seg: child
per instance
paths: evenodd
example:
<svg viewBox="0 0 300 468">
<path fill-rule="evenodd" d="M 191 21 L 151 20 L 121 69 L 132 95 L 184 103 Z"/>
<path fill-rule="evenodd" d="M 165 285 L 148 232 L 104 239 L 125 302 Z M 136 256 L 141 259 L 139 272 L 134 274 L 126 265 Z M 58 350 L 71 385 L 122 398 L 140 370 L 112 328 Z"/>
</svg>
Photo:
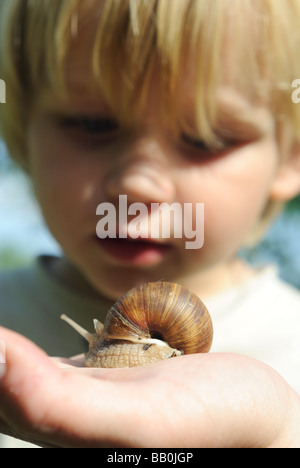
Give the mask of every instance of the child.
<svg viewBox="0 0 300 468">
<path fill-rule="evenodd" d="M 300 76 L 299 49 L 300 0 L 34 0 L 4 0 L 1 9 L 1 59 L 0 76 L 6 83 L 6 104 L 1 105 L 1 132 L 13 158 L 29 173 L 48 227 L 63 249 L 63 258 L 41 256 L 30 269 L 0 275 L 1 325 L 25 335 L 51 355 L 70 356 L 87 350 L 81 339 L 58 318 L 64 312 L 89 330 L 94 316 L 103 321 L 110 305 L 123 293 L 137 284 L 163 279 L 184 284 L 203 299 L 212 315 L 214 333 L 213 354 L 206 356 L 184 356 L 147 369 L 78 372 L 61 372 L 33 345 L 1 327 L 0 338 L 6 342 L 6 366 L 3 370 L 0 411 L 3 431 L 48 446 L 141 446 L 291 446 L 299 444 L 299 425 L 300 357 L 300 297 L 297 291 L 282 283 L 270 269 L 256 271 L 236 258 L 238 249 L 261 234 L 281 205 L 300 192 L 300 163 L 299 142 L 300 108 L 291 100 L 291 81 Z M 195 209 L 196 203 L 205 203 L 205 240 L 202 249 L 187 249 L 185 236 L 154 239 L 129 239 L 128 225 L 118 225 L 119 235 L 124 229 L 128 237 L 100 239 L 96 234 L 96 206 L 109 201 L 119 215 L 119 194 L 127 195 L 128 204 L 138 202 L 150 207 L 152 203 L 190 203 Z M 92 393 L 103 396 L 95 403 Z M 61 397 L 67 404 L 61 409 Z"/>
</svg>

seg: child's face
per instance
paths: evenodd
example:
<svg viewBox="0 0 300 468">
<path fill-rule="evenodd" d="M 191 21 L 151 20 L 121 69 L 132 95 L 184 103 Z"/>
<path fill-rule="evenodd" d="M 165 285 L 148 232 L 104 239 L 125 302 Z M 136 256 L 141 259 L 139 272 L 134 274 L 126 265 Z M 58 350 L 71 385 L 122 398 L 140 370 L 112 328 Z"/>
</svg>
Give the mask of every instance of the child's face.
<svg viewBox="0 0 300 468">
<path fill-rule="evenodd" d="M 148 98 L 139 119 L 127 129 L 118 126 L 117 116 L 112 114 L 101 93 L 91 96 L 87 91 L 85 52 L 78 50 L 68 75 L 69 100 L 63 101 L 47 92 L 37 98 L 28 131 L 29 164 L 38 198 L 50 229 L 63 248 L 67 258 L 77 267 L 98 291 L 114 298 L 137 283 L 160 279 L 178 281 L 205 295 L 202 285 L 207 285 L 208 278 L 216 278 L 211 290 L 218 289 L 218 275 L 214 273 L 231 258 L 260 217 L 267 201 L 278 168 L 279 160 L 273 116 L 267 108 L 251 102 L 233 89 L 224 85 L 219 87 L 218 112 L 221 127 L 217 129 L 226 147 L 213 153 L 192 139 L 192 135 L 185 135 L 180 132 L 174 133 L 162 116 L 161 101 L 154 72 L 148 92 Z M 112 202 L 118 208 L 119 194 L 128 195 L 128 204 L 141 201 L 149 207 L 152 202 L 185 203 L 205 203 L 205 229 L 204 246 L 196 250 L 185 248 L 185 237 L 144 241 L 122 240 L 101 241 L 96 235 L 96 226 L 99 219 L 96 215 L 96 207 L 103 202 Z M 183 74 L 182 86 L 178 96 L 183 115 L 192 127 L 196 124 L 189 118 L 193 111 L 194 95 L 191 75 Z"/>
</svg>

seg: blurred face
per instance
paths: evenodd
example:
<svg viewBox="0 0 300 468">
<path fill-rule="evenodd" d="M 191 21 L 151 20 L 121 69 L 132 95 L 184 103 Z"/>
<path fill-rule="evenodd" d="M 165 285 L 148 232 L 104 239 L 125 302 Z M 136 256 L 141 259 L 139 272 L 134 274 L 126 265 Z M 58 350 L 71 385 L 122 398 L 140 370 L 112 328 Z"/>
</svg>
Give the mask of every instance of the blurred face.
<svg viewBox="0 0 300 468">
<path fill-rule="evenodd" d="M 124 129 L 118 120 L 118 116 L 112 113 L 100 91 L 94 94 L 87 93 L 85 53 L 79 49 L 74 54 L 68 74 L 69 97 L 63 100 L 47 91 L 37 97 L 29 124 L 28 143 L 29 164 L 37 196 L 50 230 L 61 245 L 68 260 L 97 291 L 114 299 L 137 283 L 161 279 L 181 282 L 202 295 L 218 286 L 227 264 L 260 217 L 269 195 L 279 164 L 273 117 L 267 108 L 251 102 L 229 86 L 220 86 L 218 92 L 218 123 L 215 131 L 221 143 L 218 149 L 212 150 L 196 137 L 196 123 L 192 120 L 194 101 L 192 75 L 187 73 L 178 94 L 181 112 L 192 131 L 174 131 L 163 116 L 157 74 L 154 70 L 148 91 L 148 96 L 138 119 Z M 187 203 L 193 207 L 192 220 L 195 229 L 196 203 L 204 203 L 204 246 L 199 249 L 186 249 L 186 237 L 176 238 L 171 230 L 169 238 L 152 239 L 149 231 L 144 239 L 99 239 L 96 234 L 97 217 L 96 210 L 99 204 L 108 202 L 116 208 L 118 233 L 119 195 L 127 195 L 128 205 L 139 201 L 149 208 L 149 221 L 151 217 L 150 203 L 179 203 L 182 207 Z M 128 215 L 128 223 L 133 219 Z"/>
</svg>

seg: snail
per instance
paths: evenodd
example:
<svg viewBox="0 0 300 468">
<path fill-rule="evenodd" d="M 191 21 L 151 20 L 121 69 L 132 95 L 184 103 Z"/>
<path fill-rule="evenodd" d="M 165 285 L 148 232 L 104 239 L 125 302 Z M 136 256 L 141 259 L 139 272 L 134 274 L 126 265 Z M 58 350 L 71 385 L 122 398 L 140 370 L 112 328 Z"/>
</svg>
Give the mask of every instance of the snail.
<svg viewBox="0 0 300 468">
<path fill-rule="evenodd" d="M 89 342 L 89 351 L 86 356 L 85 361 L 86 367 L 133 367 L 146 365 L 175 356 L 203 352 L 208 352 L 211 346 L 213 333 L 211 318 L 205 306 L 197 296 L 179 284 L 166 282 L 150 282 L 136 287 L 124 294 L 109 310 L 104 325 L 95 318 L 94 325 L 96 333 L 92 334 L 88 332 L 64 314 L 60 317 L 66 321 Z"/>
</svg>

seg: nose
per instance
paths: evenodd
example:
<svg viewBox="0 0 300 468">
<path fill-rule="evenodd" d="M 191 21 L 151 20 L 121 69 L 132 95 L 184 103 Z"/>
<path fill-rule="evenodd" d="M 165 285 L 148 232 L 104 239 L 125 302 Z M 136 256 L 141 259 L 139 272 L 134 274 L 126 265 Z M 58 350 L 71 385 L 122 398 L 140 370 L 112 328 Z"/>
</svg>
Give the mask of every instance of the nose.
<svg viewBox="0 0 300 468">
<path fill-rule="evenodd" d="M 154 139 L 145 138 L 141 138 L 138 142 L 134 142 L 121 156 L 116 156 L 116 162 L 113 164 L 105 182 L 105 190 L 108 198 L 114 199 L 123 194 L 128 196 L 129 201 L 134 202 L 141 202 L 147 204 L 154 202 L 170 202 L 174 199 L 175 189 L 170 168 L 170 163 L 167 154 L 167 149 L 160 143 Z"/>
</svg>

